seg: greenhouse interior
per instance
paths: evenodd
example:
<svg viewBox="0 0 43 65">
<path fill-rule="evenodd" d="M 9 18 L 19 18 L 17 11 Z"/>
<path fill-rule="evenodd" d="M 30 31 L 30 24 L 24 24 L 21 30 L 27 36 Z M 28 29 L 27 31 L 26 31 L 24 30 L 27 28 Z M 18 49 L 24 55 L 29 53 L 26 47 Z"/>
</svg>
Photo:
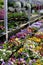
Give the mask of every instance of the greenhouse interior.
<svg viewBox="0 0 43 65">
<path fill-rule="evenodd" d="M 43 0 L 0 0 L 0 65 L 43 65 Z"/>
</svg>

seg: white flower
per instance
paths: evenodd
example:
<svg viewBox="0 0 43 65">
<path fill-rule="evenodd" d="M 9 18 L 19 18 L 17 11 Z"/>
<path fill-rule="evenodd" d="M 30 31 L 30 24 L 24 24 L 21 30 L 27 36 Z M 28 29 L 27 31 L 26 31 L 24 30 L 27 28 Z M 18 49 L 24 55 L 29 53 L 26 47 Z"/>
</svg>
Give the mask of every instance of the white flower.
<svg viewBox="0 0 43 65">
<path fill-rule="evenodd" d="M 2 61 L 3 61 L 2 57 L 1 60 Z"/>
<path fill-rule="evenodd" d="M 4 52 L 3 55 L 6 55 Z"/>
</svg>

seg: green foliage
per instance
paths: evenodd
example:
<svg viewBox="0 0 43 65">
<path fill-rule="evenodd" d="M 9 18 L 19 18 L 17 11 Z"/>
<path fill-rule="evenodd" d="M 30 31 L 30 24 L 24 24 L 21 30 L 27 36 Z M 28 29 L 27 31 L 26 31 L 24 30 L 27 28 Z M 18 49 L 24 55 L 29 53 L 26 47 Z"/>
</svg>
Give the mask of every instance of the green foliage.
<svg viewBox="0 0 43 65">
<path fill-rule="evenodd" d="M 0 8 L 3 8 L 4 2 L 4 0 L 0 0 Z"/>
<path fill-rule="evenodd" d="M 8 16 L 9 19 L 12 18 L 16 17 L 14 18 L 18 17 L 21 17 L 27 15 L 24 13 L 9 13 Z"/>
</svg>

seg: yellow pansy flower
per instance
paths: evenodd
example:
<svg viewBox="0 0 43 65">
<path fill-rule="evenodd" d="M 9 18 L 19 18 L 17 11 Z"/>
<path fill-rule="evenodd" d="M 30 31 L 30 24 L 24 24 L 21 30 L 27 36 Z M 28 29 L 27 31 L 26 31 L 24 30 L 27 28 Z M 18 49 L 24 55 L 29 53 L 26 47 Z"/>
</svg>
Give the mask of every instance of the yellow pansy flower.
<svg viewBox="0 0 43 65">
<path fill-rule="evenodd" d="M 40 60 L 39 58 L 36 62 L 36 63 L 40 64 Z"/>
<path fill-rule="evenodd" d="M 17 41 L 20 39 L 16 38 L 14 39 Z"/>
<path fill-rule="evenodd" d="M 33 37 L 28 39 L 36 42 L 41 42 L 41 39 L 36 37 Z"/>
<path fill-rule="evenodd" d="M 33 38 L 28 38 L 29 40 L 33 40 Z"/>
<path fill-rule="evenodd" d="M 25 49 L 23 48 L 21 48 L 17 51 L 20 52 L 21 52 Z"/>
<path fill-rule="evenodd" d="M 36 65 L 42 65 L 37 63 L 36 63 Z"/>
<path fill-rule="evenodd" d="M 33 41 L 37 42 L 41 42 L 41 39 L 36 37 L 33 37 Z"/>
<path fill-rule="evenodd" d="M 19 43 L 20 44 L 21 43 L 19 39 L 20 38 L 15 38 L 15 41 Z"/>
<path fill-rule="evenodd" d="M 42 47 L 41 46 L 37 46 L 36 49 L 36 50 L 40 50 Z"/>
</svg>

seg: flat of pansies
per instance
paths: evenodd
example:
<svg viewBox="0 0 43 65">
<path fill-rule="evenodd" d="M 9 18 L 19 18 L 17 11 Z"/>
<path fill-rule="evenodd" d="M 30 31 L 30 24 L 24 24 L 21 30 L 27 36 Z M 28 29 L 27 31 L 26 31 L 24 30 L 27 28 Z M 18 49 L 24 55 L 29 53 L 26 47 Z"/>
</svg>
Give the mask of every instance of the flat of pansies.
<svg viewBox="0 0 43 65">
<path fill-rule="evenodd" d="M 39 43 L 40 41 L 41 43 L 41 39 L 36 37 L 33 37 L 28 39 Z"/>
</svg>

